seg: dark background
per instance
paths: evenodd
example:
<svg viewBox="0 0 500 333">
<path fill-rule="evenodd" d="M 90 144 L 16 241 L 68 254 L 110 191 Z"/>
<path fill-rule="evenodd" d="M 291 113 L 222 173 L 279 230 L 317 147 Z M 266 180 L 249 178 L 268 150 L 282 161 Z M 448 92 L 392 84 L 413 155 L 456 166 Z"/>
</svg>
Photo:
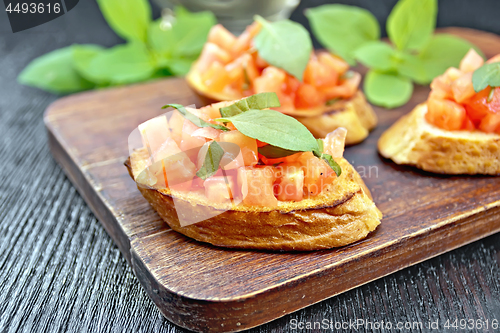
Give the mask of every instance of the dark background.
<svg viewBox="0 0 500 333">
<path fill-rule="evenodd" d="M 4 11 L 0 11 L 0 332 L 180 332 L 184 331 L 165 320 L 146 295 L 121 254 L 49 153 L 42 116 L 45 109 L 57 96 L 16 84 L 16 76 L 31 60 L 49 51 L 75 43 L 93 43 L 111 47 L 121 41 L 107 26 L 94 0 L 82 0 L 71 12 L 39 27 L 13 34 Z M 346 321 L 359 319 L 396 322 L 440 320 L 442 325 L 447 319 L 500 319 L 500 233 L 322 302 L 257 328 L 255 332 L 290 332 L 289 320 L 310 321 L 332 320 Z M 440 0 L 438 26 L 464 26 L 500 33 L 500 0 Z M 369 8 L 383 24 L 396 0 L 353 0 L 343 2 Z M 319 0 L 303 1 L 291 17 L 308 26 L 302 13 L 304 8 L 325 3 Z M 155 8 L 156 18 L 160 12 Z"/>
</svg>

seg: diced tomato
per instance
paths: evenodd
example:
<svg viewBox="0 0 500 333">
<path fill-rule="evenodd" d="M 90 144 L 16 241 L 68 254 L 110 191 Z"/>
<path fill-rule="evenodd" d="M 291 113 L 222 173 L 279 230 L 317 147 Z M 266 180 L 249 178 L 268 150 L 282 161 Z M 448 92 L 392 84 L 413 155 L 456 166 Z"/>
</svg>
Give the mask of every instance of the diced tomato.
<svg viewBox="0 0 500 333">
<path fill-rule="evenodd" d="M 200 137 L 213 140 L 219 139 L 218 138 L 222 131 L 211 127 L 202 127 L 204 128 L 199 128 L 192 133 L 191 135 L 195 137 Z"/>
<path fill-rule="evenodd" d="M 319 88 L 326 87 L 331 87 L 336 86 L 339 79 L 339 75 L 332 67 L 323 64 L 318 61 L 315 57 L 311 57 L 304 72 L 304 83 L 312 85 Z"/>
<path fill-rule="evenodd" d="M 267 166 L 265 167 L 243 167 L 238 169 L 238 185 L 241 190 L 244 204 L 254 206 L 273 207 L 277 206 L 278 202 L 273 190 L 273 186 L 275 179 L 275 173 L 272 166 Z"/>
<path fill-rule="evenodd" d="M 174 110 L 168 121 L 171 132 L 172 139 L 178 144 L 176 145 L 180 145 L 182 138 L 182 132 L 184 121 L 184 117 L 176 110 Z"/>
<path fill-rule="evenodd" d="M 298 153 L 284 157 L 278 158 L 267 158 L 259 153 L 259 160 L 266 165 L 275 165 L 281 163 L 292 163 L 298 161 L 301 155 L 301 153 Z"/>
<path fill-rule="evenodd" d="M 234 193 L 236 188 L 236 182 L 234 177 L 228 176 L 213 176 L 208 178 L 204 181 L 203 185 L 205 189 L 205 195 L 210 202 L 215 203 L 227 203 L 231 201 L 234 197 Z"/>
<path fill-rule="evenodd" d="M 184 123 L 182 133 L 182 138 L 180 146 L 180 149 L 185 152 L 191 160 L 196 161 L 197 156 L 199 148 L 205 144 L 206 140 L 203 138 L 191 135 L 196 131 L 201 129 L 195 125 L 190 121 L 186 120 Z"/>
<path fill-rule="evenodd" d="M 447 83 L 451 84 L 454 80 L 458 79 L 464 72 L 461 71 L 461 70 L 454 67 L 451 67 L 447 69 L 443 75 Z"/>
<path fill-rule="evenodd" d="M 143 145 L 148 148 L 152 152 L 157 151 L 167 139 L 171 136 L 166 116 L 162 114 L 161 116 L 153 118 L 139 125 L 138 128 L 140 132 L 142 137 Z"/>
<path fill-rule="evenodd" d="M 489 114 L 492 113 L 500 113 L 500 88 L 496 88 L 490 101 L 488 101 L 490 94 L 491 89 L 492 88 L 488 87 L 483 90 L 479 92 L 470 99 L 465 106 L 468 114 L 472 121 L 476 122 L 481 120 Z"/>
<path fill-rule="evenodd" d="M 482 119 L 479 125 L 479 129 L 485 132 L 489 133 L 493 133 L 495 132 L 500 134 L 500 113 L 489 113 Z"/>
<path fill-rule="evenodd" d="M 196 173 L 196 167 L 185 152 L 181 152 L 170 156 L 162 160 L 163 168 L 165 176 L 167 181 L 166 184 L 169 188 L 180 191 L 185 190 L 189 190 L 191 186 L 194 177 Z"/>
<path fill-rule="evenodd" d="M 206 87 L 212 91 L 216 91 L 219 92 L 223 90 L 230 81 L 228 74 L 225 68 L 221 63 L 216 61 L 212 63 L 205 73 L 202 74 L 201 78 L 203 83 Z"/>
<path fill-rule="evenodd" d="M 217 45 L 213 43 L 207 42 L 204 46 L 200 56 L 196 63 L 196 68 L 199 73 L 203 73 L 207 71 L 215 61 L 223 65 L 229 63 L 231 59 L 231 55 L 226 51 Z"/>
<path fill-rule="evenodd" d="M 323 189 L 327 185 L 332 183 L 336 176 L 334 172 L 326 162 L 320 159 L 315 156 L 310 152 L 306 152 L 301 154 L 299 162 L 305 169 L 304 188 L 307 195 L 312 196 L 319 194 Z"/>
<path fill-rule="evenodd" d="M 451 84 L 451 88 L 454 99 L 457 103 L 463 103 L 475 94 L 472 82 L 472 76 L 473 72 L 467 72 L 458 78 Z"/>
<path fill-rule="evenodd" d="M 469 116 L 466 115 L 464 119 L 464 122 L 462 126 L 462 129 L 469 131 L 473 131 L 477 128 L 476 127 L 472 121 Z"/>
<path fill-rule="evenodd" d="M 236 41 L 236 37 L 223 26 L 221 24 L 217 24 L 211 28 L 208 37 L 208 42 L 213 43 L 217 45 L 227 51 L 231 51 Z"/>
<path fill-rule="evenodd" d="M 259 32 L 261 28 L 261 24 L 258 22 L 254 22 L 246 28 L 244 32 L 239 36 L 234 44 L 232 51 L 234 55 L 238 55 L 246 51 L 250 48 L 252 40 Z"/>
<path fill-rule="evenodd" d="M 285 81 L 282 86 L 282 92 L 286 95 L 291 96 L 295 96 L 295 95 L 301 84 L 301 82 L 297 79 L 291 75 L 287 75 Z"/>
<path fill-rule="evenodd" d="M 152 154 L 152 159 L 154 164 L 150 166 L 150 171 L 158 178 L 157 186 L 163 186 L 178 190 L 186 190 L 190 188 L 192 180 L 196 171 L 196 167 L 185 152 L 183 152 L 171 138 L 168 138 L 160 148 Z"/>
<path fill-rule="evenodd" d="M 358 89 L 359 85 L 361 81 L 361 74 L 355 72 L 351 72 L 352 74 L 350 77 L 341 81 L 340 85 L 332 87 L 322 88 L 321 90 L 325 95 L 327 100 L 335 98 L 350 98 L 355 94 Z"/>
<path fill-rule="evenodd" d="M 464 72 L 473 72 L 484 64 L 484 60 L 475 50 L 471 48 L 461 61 L 460 64 L 459 69 Z"/>
<path fill-rule="evenodd" d="M 316 107 L 323 104 L 325 100 L 324 95 L 319 91 L 311 84 L 301 84 L 298 89 L 296 93 L 295 102 L 295 107 L 299 109 L 305 109 L 309 108 Z"/>
<path fill-rule="evenodd" d="M 255 51 L 254 55 L 254 59 L 256 67 L 262 69 L 267 67 L 270 65 L 262 58 L 261 58 L 257 51 L 256 53 Z"/>
<path fill-rule="evenodd" d="M 274 92 L 278 94 L 281 93 L 282 89 L 283 83 L 285 83 L 286 78 L 286 74 L 284 71 L 273 66 L 268 66 L 270 67 L 265 68 L 261 76 L 254 80 L 254 87 L 255 93 L 270 92 Z"/>
<path fill-rule="evenodd" d="M 327 52 L 320 52 L 318 56 L 318 59 L 320 63 L 329 67 L 333 69 L 339 76 L 345 74 L 349 69 L 349 64 L 342 59 L 338 57 Z"/>
<path fill-rule="evenodd" d="M 432 81 L 430 85 L 431 89 L 431 94 L 430 92 L 429 98 L 444 99 L 453 97 L 453 94 L 451 88 L 451 83 L 449 79 L 443 74 L 443 75 L 437 77 Z"/>
<path fill-rule="evenodd" d="M 326 135 L 325 139 L 323 139 L 324 145 L 324 152 L 330 155 L 334 158 L 342 158 L 345 146 L 345 140 L 347 133 L 347 129 L 343 128 L 344 127 L 340 127 Z"/>
<path fill-rule="evenodd" d="M 277 179 L 275 183 L 274 188 L 275 195 L 278 200 L 285 201 L 298 201 L 302 200 L 303 196 L 304 178 L 304 168 L 298 163 L 291 163 L 289 164 L 282 164 L 277 167 Z"/>
<path fill-rule="evenodd" d="M 491 58 L 487 61 L 488 65 L 490 63 L 500 62 L 500 54 L 497 55 Z"/>
<path fill-rule="evenodd" d="M 243 158 L 244 164 L 247 166 L 255 165 L 258 161 L 258 156 L 257 143 L 255 139 L 246 136 L 236 130 L 231 131 L 222 132 L 219 137 L 219 142 L 227 142 L 236 144 L 240 147 Z"/>
<path fill-rule="evenodd" d="M 428 111 L 425 117 L 428 122 L 446 130 L 461 130 L 466 115 L 465 108 L 461 105 L 449 100 L 446 100 L 434 98 L 431 98 L 427 101 Z"/>
</svg>

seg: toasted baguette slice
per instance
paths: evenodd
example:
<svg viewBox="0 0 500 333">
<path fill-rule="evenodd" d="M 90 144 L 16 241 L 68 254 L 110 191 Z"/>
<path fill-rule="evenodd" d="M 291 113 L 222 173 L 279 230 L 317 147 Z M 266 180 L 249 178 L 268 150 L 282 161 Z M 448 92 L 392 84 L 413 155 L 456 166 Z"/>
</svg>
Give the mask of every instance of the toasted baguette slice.
<svg viewBox="0 0 500 333">
<path fill-rule="evenodd" d="M 219 205 L 215 206 L 203 196 L 193 192 L 180 192 L 167 189 L 157 189 L 138 184 L 138 189 L 160 216 L 172 229 L 197 240 L 219 246 L 249 249 L 292 250 L 303 251 L 324 249 L 346 245 L 364 238 L 379 225 L 382 215 L 373 202 L 370 193 L 358 173 L 345 159 L 340 159 L 339 164 L 342 168 L 342 174 L 332 185 L 317 196 L 297 202 L 280 202 L 278 207 L 266 207 Z M 177 205 L 187 205 L 191 214 L 202 214 L 208 209 L 221 211 L 220 214 L 204 221 L 182 227 L 179 222 L 173 196 Z M 138 150 L 132 154 L 125 163 L 131 176 L 135 181 L 145 164 L 144 160 L 148 155 L 145 150 Z"/>
<path fill-rule="evenodd" d="M 305 125 L 312 134 L 317 138 L 323 138 L 329 133 L 339 127 L 343 127 L 348 130 L 345 144 L 355 144 L 364 140 L 377 123 L 377 117 L 371 106 L 366 100 L 364 94 L 359 90 L 352 98 L 339 101 L 331 105 L 325 105 L 313 108 L 282 112 L 295 118 Z M 195 70 L 191 70 L 186 77 L 187 83 L 205 105 L 212 104 L 221 101 L 231 101 L 240 99 L 241 96 L 226 93 L 210 91 L 202 82 L 200 75 Z"/>
<path fill-rule="evenodd" d="M 496 175 L 500 174 L 500 135 L 487 133 L 479 131 L 446 131 L 428 123 L 425 118 L 427 111 L 426 103 L 418 105 L 411 113 L 404 116 L 383 133 L 378 142 L 378 148 L 381 155 L 392 160 L 398 164 L 409 164 L 430 172 L 449 174 L 481 174 Z"/>
</svg>

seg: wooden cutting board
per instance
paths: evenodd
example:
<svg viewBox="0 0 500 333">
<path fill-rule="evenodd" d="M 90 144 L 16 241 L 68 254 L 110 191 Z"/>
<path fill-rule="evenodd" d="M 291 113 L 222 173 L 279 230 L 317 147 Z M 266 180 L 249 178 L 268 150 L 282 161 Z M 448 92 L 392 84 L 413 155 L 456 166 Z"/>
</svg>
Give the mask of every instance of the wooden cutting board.
<svg viewBox="0 0 500 333">
<path fill-rule="evenodd" d="M 376 143 L 380 135 L 398 118 L 426 99 L 429 87 L 416 87 L 414 95 L 408 104 L 396 110 L 375 109 L 379 117 L 379 126 L 364 143 L 347 148 L 345 155 L 363 177 L 384 217 L 379 228 L 366 239 L 343 248 L 305 253 L 276 253 L 261 251 L 247 251 L 218 248 L 189 239 L 173 231 L 159 218 L 139 192 L 123 164 L 128 154 L 127 137 L 139 123 L 163 113 L 161 106 L 168 103 L 202 106 L 183 79 L 177 78 L 106 90 L 88 92 L 61 98 L 48 108 L 44 116 L 51 151 L 128 261 L 145 290 L 167 319 L 183 327 L 202 332 L 238 331 L 256 326 L 399 270 L 494 233 L 500 231 L 500 177 L 468 176 L 461 177 L 433 175 L 410 167 L 400 166 L 382 158 L 376 151 Z M 500 36 L 466 29 L 448 29 L 444 31 L 465 37 L 480 47 L 488 57 L 500 52 Z"/>
</svg>

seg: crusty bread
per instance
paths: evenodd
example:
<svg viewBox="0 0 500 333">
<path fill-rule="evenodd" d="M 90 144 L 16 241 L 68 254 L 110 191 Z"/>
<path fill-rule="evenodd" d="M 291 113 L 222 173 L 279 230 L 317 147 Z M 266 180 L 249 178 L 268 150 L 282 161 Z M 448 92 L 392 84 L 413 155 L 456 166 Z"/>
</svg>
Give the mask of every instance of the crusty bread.
<svg viewBox="0 0 500 333">
<path fill-rule="evenodd" d="M 287 250 L 308 251 L 343 246 L 364 238 L 379 225 L 382 215 L 373 202 L 371 196 L 362 179 L 352 166 L 344 159 L 339 159 L 339 164 L 342 168 L 342 174 L 337 180 L 320 194 L 312 198 L 308 198 L 298 202 L 279 202 L 278 208 L 222 205 L 215 206 L 203 196 L 194 192 L 181 192 L 168 189 L 158 189 L 138 184 L 138 189 L 160 216 L 172 229 L 196 240 L 226 247 L 252 249 Z M 191 214 L 204 213 L 205 209 L 220 210 L 221 214 L 203 221 L 182 227 L 179 222 L 173 196 L 176 204 L 187 205 Z M 125 163 L 131 176 L 135 180 L 145 165 L 144 160 L 148 155 L 144 149 L 133 153 Z"/>
<path fill-rule="evenodd" d="M 479 131 L 446 131 L 428 123 L 425 118 L 427 111 L 426 103 L 418 105 L 411 113 L 404 116 L 383 133 L 378 142 L 378 148 L 381 155 L 392 160 L 398 164 L 409 164 L 430 172 L 449 174 L 483 174 L 496 175 L 500 174 L 500 135 L 486 133 Z"/>
<path fill-rule="evenodd" d="M 345 143 L 349 145 L 358 143 L 364 140 L 377 123 L 377 117 L 371 106 L 366 100 L 364 94 L 359 90 L 352 98 L 339 101 L 331 105 L 325 105 L 314 108 L 296 110 L 283 112 L 295 118 L 305 125 L 312 134 L 317 138 L 323 138 L 329 133 L 339 127 L 343 127 L 348 130 Z M 215 92 L 211 91 L 202 83 L 200 75 L 195 70 L 191 70 L 186 77 L 187 83 L 191 88 L 199 97 L 205 105 L 207 105 L 221 101 L 226 101 L 239 100 L 241 96 L 232 95 L 225 92 Z"/>
</svg>

